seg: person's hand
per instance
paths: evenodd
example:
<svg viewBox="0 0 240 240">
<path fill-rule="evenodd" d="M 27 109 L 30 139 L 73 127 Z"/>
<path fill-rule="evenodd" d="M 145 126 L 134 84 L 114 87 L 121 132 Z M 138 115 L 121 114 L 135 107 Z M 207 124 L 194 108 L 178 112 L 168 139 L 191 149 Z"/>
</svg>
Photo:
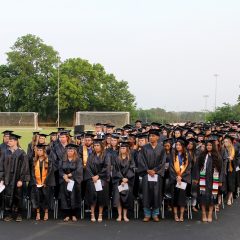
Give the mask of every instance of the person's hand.
<svg viewBox="0 0 240 240">
<path fill-rule="evenodd" d="M 233 161 L 233 157 L 230 156 L 229 159 L 231 161 Z"/>
<path fill-rule="evenodd" d="M 178 184 L 181 185 L 181 180 L 183 179 L 179 176 L 178 175 L 176 179 Z"/>
<path fill-rule="evenodd" d="M 219 183 L 219 187 L 222 187 L 222 183 L 220 181 Z"/>
<path fill-rule="evenodd" d="M 127 178 L 123 178 L 122 181 L 123 183 L 127 183 L 128 181 L 128 179 Z"/>
<path fill-rule="evenodd" d="M 63 179 L 66 181 L 64 182 L 68 182 L 68 177 L 65 173 L 63 177 Z"/>
<path fill-rule="evenodd" d="M 22 181 L 18 181 L 17 184 L 18 189 L 19 188 L 22 187 L 23 184 Z"/>
<path fill-rule="evenodd" d="M 152 177 L 155 175 L 155 171 L 153 170 L 148 170 L 148 174 Z"/>
<path fill-rule="evenodd" d="M 4 185 L 4 181 L 2 181 L 4 180 L 0 181 L 0 185 Z"/>
<path fill-rule="evenodd" d="M 97 175 L 93 177 L 92 178 L 92 179 L 94 183 L 98 181 L 97 180 L 99 179 L 99 176 Z"/>
</svg>

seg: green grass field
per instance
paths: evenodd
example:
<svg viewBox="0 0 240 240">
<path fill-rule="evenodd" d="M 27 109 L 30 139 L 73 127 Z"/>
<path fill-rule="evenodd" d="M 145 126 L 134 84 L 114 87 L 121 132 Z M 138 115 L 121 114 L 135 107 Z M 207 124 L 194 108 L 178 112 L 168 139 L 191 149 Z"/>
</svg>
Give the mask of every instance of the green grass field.
<svg viewBox="0 0 240 240">
<path fill-rule="evenodd" d="M 7 127 L 9 128 L 0 128 L 0 132 L 1 132 L 7 129 L 9 130 L 13 130 L 14 132 L 15 133 L 23 137 L 20 140 L 20 145 L 26 152 L 27 150 L 27 146 L 30 141 L 31 143 L 32 137 L 32 132 L 36 130 L 30 129 L 24 129 L 16 128 L 18 129 Z M 41 128 L 41 129 L 37 131 L 40 131 L 40 133 L 44 133 L 48 134 L 54 131 L 56 131 L 56 128 Z M 47 137 L 47 143 L 49 143 L 49 137 Z M 69 129 L 74 130 L 71 128 L 66 128 Z"/>
</svg>

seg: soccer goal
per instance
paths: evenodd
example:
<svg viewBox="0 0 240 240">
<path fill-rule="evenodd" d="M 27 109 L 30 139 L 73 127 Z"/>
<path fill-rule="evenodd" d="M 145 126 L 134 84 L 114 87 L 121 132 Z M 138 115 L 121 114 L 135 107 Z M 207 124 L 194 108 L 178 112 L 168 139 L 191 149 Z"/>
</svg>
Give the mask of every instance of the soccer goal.
<svg viewBox="0 0 240 240">
<path fill-rule="evenodd" d="M 38 113 L 34 112 L 0 112 L 0 128 L 9 128 L 7 127 L 16 128 L 25 128 L 38 129 Z"/>
<path fill-rule="evenodd" d="M 84 125 L 89 127 L 92 126 L 97 123 L 110 123 L 116 126 L 117 127 L 121 127 L 127 124 L 129 124 L 130 120 L 130 113 L 128 112 L 94 112 L 78 111 L 80 112 L 76 112 L 75 125 Z"/>
</svg>

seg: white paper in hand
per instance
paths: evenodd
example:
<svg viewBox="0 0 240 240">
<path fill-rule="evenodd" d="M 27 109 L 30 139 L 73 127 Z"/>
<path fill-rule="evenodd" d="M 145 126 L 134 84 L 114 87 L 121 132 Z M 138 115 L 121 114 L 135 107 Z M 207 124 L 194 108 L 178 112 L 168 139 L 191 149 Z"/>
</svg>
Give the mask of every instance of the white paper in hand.
<svg viewBox="0 0 240 240">
<path fill-rule="evenodd" d="M 40 188 L 44 186 L 40 184 L 37 184 L 37 188 Z"/>
<path fill-rule="evenodd" d="M 103 190 L 101 180 L 99 179 L 98 178 L 97 182 L 94 183 L 96 191 L 99 192 L 97 191 L 102 191 Z"/>
<path fill-rule="evenodd" d="M 68 184 L 67 185 L 67 189 L 68 191 L 72 192 L 74 185 L 75 182 L 73 180 L 69 180 Z"/>
<path fill-rule="evenodd" d="M 5 189 L 5 185 L 1 184 L 0 185 L 0 193 Z"/>
<path fill-rule="evenodd" d="M 158 175 L 156 174 L 153 175 L 155 176 L 152 176 L 148 174 L 148 181 L 151 182 L 157 182 L 158 180 Z"/>
<path fill-rule="evenodd" d="M 129 183 L 125 183 L 123 186 L 122 184 L 118 186 L 119 193 L 120 192 L 121 192 L 129 189 L 128 184 Z"/>
<path fill-rule="evenodd" d="M 176 187 L 181 189 L 185 190 L 187 186 L 187 183 L 185 182 L 181 182 L 180 184 L 178 183 L 177 182 Z"/>
<path fill-rule="evenodd" d="M 236 171 L 240 171 L 240 167 L 238 165 L 236 168 Z"/>
</svg>

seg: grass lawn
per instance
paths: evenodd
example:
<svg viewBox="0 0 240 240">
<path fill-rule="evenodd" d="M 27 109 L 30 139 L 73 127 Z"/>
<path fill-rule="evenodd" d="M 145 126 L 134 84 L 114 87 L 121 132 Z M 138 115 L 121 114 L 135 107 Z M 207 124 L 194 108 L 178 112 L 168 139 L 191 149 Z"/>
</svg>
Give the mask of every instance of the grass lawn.
<svg viewBox="0 0 240 240">
<path fill-rule="evenodd" d="M 30 141 L 31 143 L 32 137 L 32 132 L 36 130 L 30 129 L 24 129 L 16 128 L 18 129 L 10 128 L 6 128 L 9 130 L 13 130 L 14 132 L 15 133 L 23 137 L 20 140 L 20 144 L 21 148 L 27 151 L 27 146 Z M 54 131 L 56 131 L 56 128 L 41 128 L 40 133 L 44 133 L 48 134 Z M 1 132 L 7 129 L 5 128 L 0 128 L 0 132 Z M 47 137 L 47 143 L 49 143 L 49 137 Z M 73 132 L 73 129 L 72 128 L 68 128 L 66 129 L 71 129 Z M 73 134 L 72 131 L 71 133 Z"/>
</svg>

